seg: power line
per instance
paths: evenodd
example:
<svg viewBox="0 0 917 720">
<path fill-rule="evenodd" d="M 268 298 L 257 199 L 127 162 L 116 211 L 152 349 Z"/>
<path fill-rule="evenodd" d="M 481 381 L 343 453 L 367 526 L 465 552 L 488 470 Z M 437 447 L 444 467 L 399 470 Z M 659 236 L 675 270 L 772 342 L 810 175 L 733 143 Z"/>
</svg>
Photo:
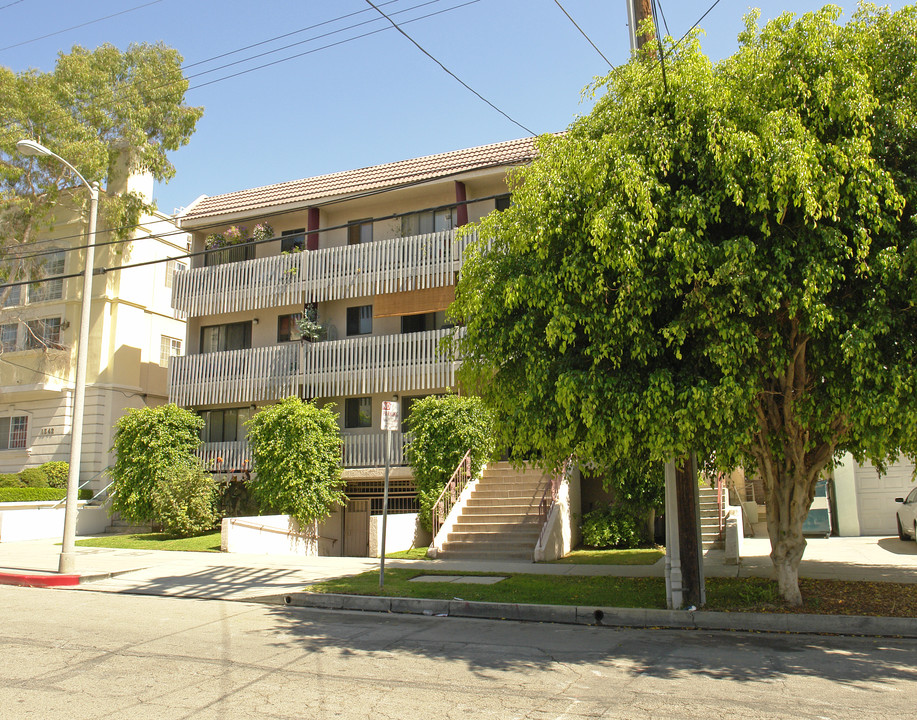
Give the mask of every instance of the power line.
<svg viewBox="0 0 917 720">
<path fill-rule="evenodd" d="M 327 49 L 341 45 L 385 31 L 390 29 L 386 27 L 370 31 L 316 48 L 247 69 L 213 80 L 195 85 L 189 86 L 188 91 L 194 90 L 214 84 L 252 72 L 279 64 Z M 451 7 L 407 20 L 402 24 L 408 24 L 425 19 L 480 2 L 480 0 L 467 0 L 467 1 Z"/>
<path fill-rule="evenodd" d="M 20 3 L 24 1 L 25 0 L 13 0 L 15 1 L 2 6 L 0 6 L 0 10 L 3 10 L 13 6 Z"/>
<path fill-rule="evenodd" d="M 18 47 L 45 39 L 109 19 L 141 9 L 162 2 L 162 0 L 151 0 L 151 1 L 125 10 L 92 20 L 67 28 L 17 43 L 4 47 L 0 48 L 0 52 Z M 9 7 L 9 5 L 3 7 Z"/>
<path fill-rule="evenodd" d="M 601 51 L 589 37 L 576 22 L 573 18 L 558 0 L 554 0 L 555 4 L 560 8 L 570 21 L 609 66 L 613 70 L 615 66 L 611 63 Z"/>
<path fill-rule="evenodd" d="M 659 12 L 662 18 L 663 23 L 666 31 L 666 35 L 671 36 L 671 33 L 667 24 L 667 21 L 663 9 L 662 5 L 661 0 L 659 0 L 658 5 Z"/>
<path fill-rule="evenodd" d="M 533 136 L 538 135 L 517 121 L 484 97 L 472 88 L 446 67 L 426 50 L 401 28 L 397 23 L 370 0 L 364 0 L 391 23 L 393 27 L 414 45 L 424 54 L 434 62 L 445 72 L 452 77 L 464 87 L 497 112 L 514 124 Z"/>
</svg>

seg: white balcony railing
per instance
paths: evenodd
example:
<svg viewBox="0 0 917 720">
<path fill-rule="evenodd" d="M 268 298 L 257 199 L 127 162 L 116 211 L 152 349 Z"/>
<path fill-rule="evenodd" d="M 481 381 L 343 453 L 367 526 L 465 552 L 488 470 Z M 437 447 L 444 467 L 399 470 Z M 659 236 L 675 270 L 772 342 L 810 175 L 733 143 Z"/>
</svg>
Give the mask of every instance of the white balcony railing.
<svg viewBox="0 0 917 720">
<path fill-rule="evenodd" d="M 299 342 L 282 345 L 173 357 L 170 362 L 170 400 L 181 406 L 198 406 L 229 403 L 243 404 L 264 401 L 273 401 L 297 394 L 299 382 Z"/>
<path fill-rule="evenodd" d="M 173 285 L 172 307 L 191 317 L 368 296 L 453 285 L 467 246 L 474 236 L 457 239 L 455 230 L 296 253 L 206 267 L 194 268 L 176 273 Z"/>
<path fill-rule="evenodd" d="M 384 444 L 386 432 L 359 433 L 345 430 L 342 434 L 343 467 L 384 467 Z M 251 470 L 251 452 L 247 439 L 241 441 L 205 443 L 200 446 L 197 453 L 210 472 L 238 473 L 245 469 Z M 393 431 L 390 463 L 394 466 L 403 465 L 405 434 Z"/>
<path fill-rule="evenodd" d="M 170 401 L 182 406 L 195 406 L 273 402 L 298 393 L 302 384 L 306 397 L 339 397 L 378 393 L 429 390 L 453 386 L 458 363 L 442 353 L 439 346 L 442 339 L 462 329 L 448 329 L 406 334 L 349 338 L 342 340 L 304 344 L 292 343 L 258 348 L 173 357 L 170 361 Z"/>
<path fill-rule="evenodd" d="M 443 354 L 438 347 L 442 339 L 457 331 L 450 329 L 395 335 L 371 336 L 308 344 L 304 346 L 303 381 L 306 397 L 339 397 L 387 392 L 414 391 L 450 387 L 455 384 L 455 372 L 459 364 Z"/>
<path fill-rule="evenodd" d="M 357 433 L 353 431 L 342 431 L 343 447 L 343 466 L 348 468 L 365 467 L 383 467 L 385 460 L 385 432 Z M 400 432 L 392 432 L 392 442 L 390 458 L 390 465 L 395 466 L 404 465 L 404 449 L 405 434 Z"/>
</svg>

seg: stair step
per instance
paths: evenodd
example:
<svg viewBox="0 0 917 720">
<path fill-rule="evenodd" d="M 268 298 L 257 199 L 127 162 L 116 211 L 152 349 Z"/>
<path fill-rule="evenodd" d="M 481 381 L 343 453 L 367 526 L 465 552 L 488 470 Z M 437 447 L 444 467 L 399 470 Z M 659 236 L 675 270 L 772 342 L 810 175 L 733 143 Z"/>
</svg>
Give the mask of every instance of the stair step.
<svg viewBox="0 0 917 720">
<path fill-rule="evenodd" d="M 475 522 L 470 519 L 465 522 L 458 522 L 453 526 L 456 528 L 455 532 L 490 532 L 494 533 L 523 531 L 527 532 L 532 529 L 540 533 L 540 524 L 537 518 L 523 518 L 521 521 L 513 522 L 519 518 L 510 517 L 511 519 L 504 521 Z M 482 521 L 485 518 L 475 518 Z"/>
</svg>

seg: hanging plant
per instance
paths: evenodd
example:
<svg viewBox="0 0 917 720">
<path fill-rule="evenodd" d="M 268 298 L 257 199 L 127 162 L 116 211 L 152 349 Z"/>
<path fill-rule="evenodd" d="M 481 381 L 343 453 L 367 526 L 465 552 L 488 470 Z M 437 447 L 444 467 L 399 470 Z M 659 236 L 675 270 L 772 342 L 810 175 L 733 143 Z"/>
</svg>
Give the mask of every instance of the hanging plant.
<svg viewBox="0 0 917 720">
<path fill-rule="evenodd" d="M 243 226 L 231 226 L 221 233 L 215 233 L 208 235 L 205 241 L 205 245 L 206 249 L 217 249 L 247 242 L 247 229 Z"/>
<path fill-rule="evenodd" d="M 264 222 L 255 225 L 252 232 L 252 241 L 257 242 L 267 241 L 274 237 L 274 230 L 268 223 Z"/>
</svg>

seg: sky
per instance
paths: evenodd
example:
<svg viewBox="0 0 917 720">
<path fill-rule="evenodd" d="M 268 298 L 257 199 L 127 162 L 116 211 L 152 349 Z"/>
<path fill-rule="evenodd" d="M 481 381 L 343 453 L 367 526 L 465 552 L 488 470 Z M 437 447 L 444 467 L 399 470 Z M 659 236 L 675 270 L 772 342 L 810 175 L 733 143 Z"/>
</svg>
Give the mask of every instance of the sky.
<svg viewBox="0 0 917 720">
<path fill-rule="evenodd" d="M 424 53 L 363 0 L 110 0 L 76 3 L 71 0 L 0 0 L 0 64 L 16 71 L 52 71 L 58 54 L 78 44 L 91 49 L 108 42 L 124 50 L 130 43 L 162 41 L 181 52 L 190 86 L 185 102 L 205 107 L 190 144 L 169 155 L 178 172 L 168 184 L 157 184 L 154 196 L 160 210 L 168 214 L 192 203 L 200 194 L 212 195 L 539 134 L 564 130 L 576 116 L 587 114 L 591 106 L 582 89 L 630 57 L 626 0 L 473 0 L 372 0 L 429 54 L 502 113 L 481 100 Z M 669 34 L 678 39 L 700 20 L 703 50 L 714 61 L 734 53 L 748 7 L 759 7 L 764 21 L 785 12 L 803 13 L 820 8 L 823 2 L 763 0 L 753 5 L 735 0 L 658 0 Z M 837 0 L 848 16 L 856 7 L 850 0 Z M 888 3 L 895 10 L 908 3 L 898 0 Z"/>
</svg>

